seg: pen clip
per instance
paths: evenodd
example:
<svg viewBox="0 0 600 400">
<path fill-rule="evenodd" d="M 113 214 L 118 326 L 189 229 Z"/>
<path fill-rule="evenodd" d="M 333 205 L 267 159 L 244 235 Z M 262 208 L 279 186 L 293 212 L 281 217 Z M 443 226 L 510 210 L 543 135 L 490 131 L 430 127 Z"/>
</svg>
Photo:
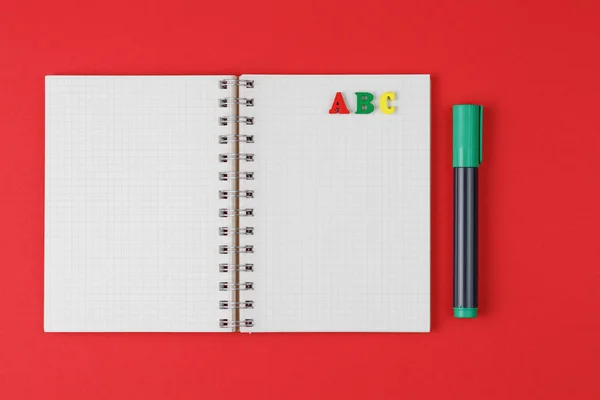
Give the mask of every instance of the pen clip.
<svg viewBox="0 0 600 400">
<path fill-rule="evenodd" d="M 480 110 L 479 123 L 480 123 L 479 130 L 479 142 L 480 146 L 479 153 L 479 161 L 480 165 L 482 163 L 483 153 L 482 147 L 483 135 L 483 130 L 482 132 L 483 124 L 483 106 L 479 106 Z"/>
</svg>

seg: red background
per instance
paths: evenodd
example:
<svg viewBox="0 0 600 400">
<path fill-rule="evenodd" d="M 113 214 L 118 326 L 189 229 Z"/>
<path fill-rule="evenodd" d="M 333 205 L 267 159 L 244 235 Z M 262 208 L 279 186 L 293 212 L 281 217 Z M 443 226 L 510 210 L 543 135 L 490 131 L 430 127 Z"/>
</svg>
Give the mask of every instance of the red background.
<svg viewBox="0 0 600 400">
<path fill-rule="evenodd" d="M 597 106 L 600 102 L 599 2 L 578 0 L 564 2 L 540 0 L 462 1 L 402 0 L 270 2 L 244 1 L 104 1 L 60 0 L 44 1 L 2 0 L 0 10 L 0 399 L 59 399 L 282 398 L 531 399 L 599 399 L 600 303 L 599 202 L 600 136 Z M 223 74 L 227 73 L 432 73 L 432 333 L 417 334 L 43 334 L 44 74 Z M 472 101 L 485 105 L 484 162 L 480 170 L 480 317 L 472 321 L 452 318 L 452 215 L 451 104 Z"/>
</svg>

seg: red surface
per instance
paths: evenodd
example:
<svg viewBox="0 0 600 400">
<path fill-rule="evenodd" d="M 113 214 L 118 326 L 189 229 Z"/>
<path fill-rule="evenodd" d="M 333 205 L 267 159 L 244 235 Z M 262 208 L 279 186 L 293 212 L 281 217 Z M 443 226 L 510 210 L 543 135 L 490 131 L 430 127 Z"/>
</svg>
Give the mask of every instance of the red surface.
<svg viewBox="0 0 600 400">
<path fill-rule="evenodd" d="M 600 101 L 598 1 L 555 2 L 526 0 L 440 2 L 431 0 L 315 2 L 199 1 L 46 1 L 2 0 L 0 10 L 0 399 L 132 399 L 211 398 L 282 399 L 286 398 L 527 399 L 600 399 L 597 377 L 600 352 L 600 258 L 597 228 L 600 224 L 600 142 L 598 112 Z M 44 74 L 214 74 L 220 73 L 432 73 L 432 333 L 424 334 L 43 334 L 43 272 Z M 480 173 L 480 251 L 480 317 L 473 321 L 452 318 L 452 217 L 451 104 L 476 101 L 485 105 L 485 158 Z"/>
</svg>

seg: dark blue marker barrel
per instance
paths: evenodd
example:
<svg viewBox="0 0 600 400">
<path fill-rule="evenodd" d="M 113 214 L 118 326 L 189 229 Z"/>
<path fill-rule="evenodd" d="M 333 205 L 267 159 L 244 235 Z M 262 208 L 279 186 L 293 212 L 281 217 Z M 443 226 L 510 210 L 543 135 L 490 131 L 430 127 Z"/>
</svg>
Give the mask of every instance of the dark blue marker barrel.
<svg viewBox="0 0 600 400">
<path fill-rule="evenodd" d="M 455 316 L 464 318 L 475 317 L 477 313 L 478 303 L 478 224 L 477 216 L 478 212 L 477 196 L 478 168 L 460 167 L 454 169 L 454 274 L 453 307 L 455 311 Z"/>
</svg>

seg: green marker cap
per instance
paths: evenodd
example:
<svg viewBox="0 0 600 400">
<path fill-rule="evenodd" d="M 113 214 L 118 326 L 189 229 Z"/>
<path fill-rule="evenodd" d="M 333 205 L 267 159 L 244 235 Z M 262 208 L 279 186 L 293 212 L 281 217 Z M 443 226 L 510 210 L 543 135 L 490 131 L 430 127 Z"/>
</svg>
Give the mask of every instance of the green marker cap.
<svg viewBox="0 0 600 400">
<path fill-rule="evenodd" d="M 453 105 L 453 167 L 478 167 L 482 160 L 482 132 L 483 106 L 467 104 Z"/>
</svg>

